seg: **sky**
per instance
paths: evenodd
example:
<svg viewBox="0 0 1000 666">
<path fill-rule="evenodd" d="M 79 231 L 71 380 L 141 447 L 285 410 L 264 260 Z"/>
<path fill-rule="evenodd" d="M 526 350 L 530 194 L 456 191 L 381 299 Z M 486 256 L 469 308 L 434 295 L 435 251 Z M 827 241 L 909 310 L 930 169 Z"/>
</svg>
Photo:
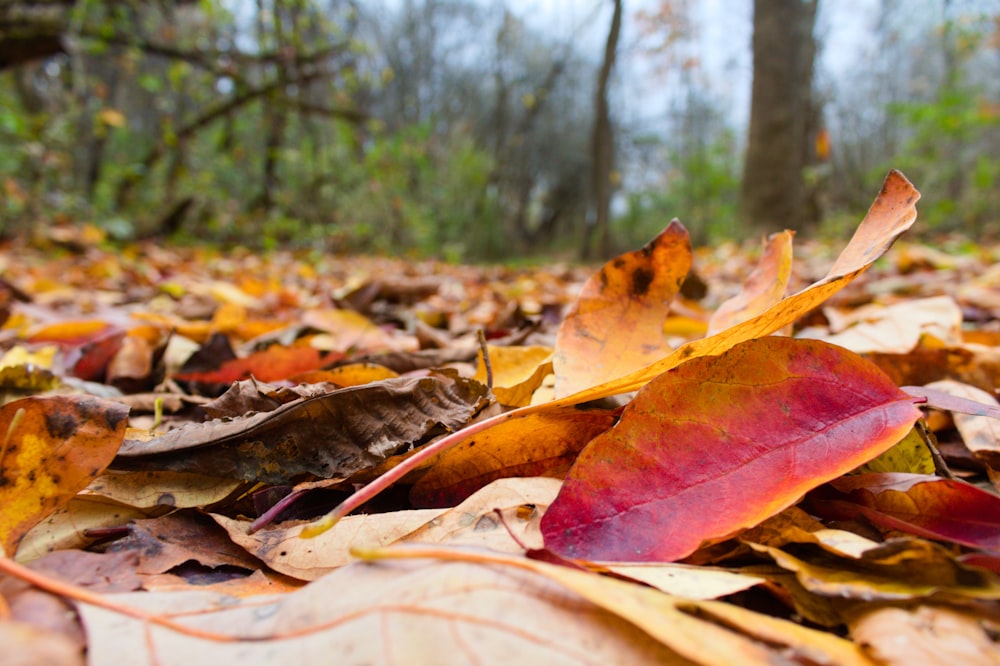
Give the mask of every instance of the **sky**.
<svg viewBox="0 0 1000 666">
<path fill-rule="evenodd" d="M 697 27 L 697 38 L 693 48 L 702 68 L 701 79 L 705 87 L 730 113 L 734 126 L 744 126 L 748 120 L 752 77 L 751 41 L 753 0 L 690 0 Z M 819 80 L 833 80 L 837 75 L 861 64 L 871 47 L 871 36 L 878 9 L 878 0 L 821 0 L 816 32 L 823 43 L 819 65 Z M 626 13 L 621 41 L 620 81 L 619 104 L 625 104 L 625 113 L 654 132 L 659 122 L 665 122 L 669 101 L 669 83 L 652 73 L 656 64 L 636 53 L 637 34 L 635 12 L 640 9 L 649 9 L 657 4 L 655 0 L 625 0 Z M 528 23 L 557 37 L 594 45 L 595 53 L 602 49 L 611 15 L 611 0 L 509 0 L 508 6 Z"/>
</svg>

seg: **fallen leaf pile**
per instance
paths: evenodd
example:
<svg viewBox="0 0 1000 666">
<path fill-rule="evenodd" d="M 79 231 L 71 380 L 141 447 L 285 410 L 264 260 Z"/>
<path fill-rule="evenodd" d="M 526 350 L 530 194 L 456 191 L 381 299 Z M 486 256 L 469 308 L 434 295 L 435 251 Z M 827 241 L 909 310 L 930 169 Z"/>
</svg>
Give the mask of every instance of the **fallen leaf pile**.
<svg viewBox="0 0 1000 666">
<path fill-rule="evenodd" d="M 141 246 L 112 250 L 67 229 L 0 250 L 0 640 L 24 663 L 71 664 L 368 663 L 889 664 L 1000 664 L 1000 404 L 1000 252 L 986 247 L 943 249 L 894 242 L 915 222 L 918 193 L 902 175 L 892 171 L 853 238 L 839 251 L 815 241 L 793 250 L 793 233 L 774 234 L 757 253 L 736 245 L 692 250 L 686 229 L 676 220 L 645 247 L 597 267 L 477 268 L 383 259 Z"/>
</svg>

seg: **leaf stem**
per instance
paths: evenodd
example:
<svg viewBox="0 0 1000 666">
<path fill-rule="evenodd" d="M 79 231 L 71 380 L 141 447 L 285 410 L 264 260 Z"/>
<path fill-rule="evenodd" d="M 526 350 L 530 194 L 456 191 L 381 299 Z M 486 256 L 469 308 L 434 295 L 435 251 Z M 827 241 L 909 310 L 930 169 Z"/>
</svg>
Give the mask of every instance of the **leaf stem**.
<svg viewBox="0 0 1000 666">
<path fill-rule="evenodd" d="M 543 403 L 510 411 L 473 424 L 433 442 L 357 491 L 320 519 L 304 526 L 299 535 L 302 538 L 313 538 L 332 528 L 339 520 L 370 500 L 425 462 L 474 435 L 489 429 L 501 423 L 539 411 L 552 408 L 555 403 Z"/>
</svg>

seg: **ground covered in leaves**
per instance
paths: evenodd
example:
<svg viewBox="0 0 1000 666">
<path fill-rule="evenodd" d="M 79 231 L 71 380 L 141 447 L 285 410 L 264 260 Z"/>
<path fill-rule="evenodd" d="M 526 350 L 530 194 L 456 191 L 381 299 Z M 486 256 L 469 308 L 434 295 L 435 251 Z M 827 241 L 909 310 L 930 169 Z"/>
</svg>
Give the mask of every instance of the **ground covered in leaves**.
<svg viewBox="0 0 1000 666">
<path fill-rule="evenodd" d="M 67 228 L 0 247 L 0 516 L 2 640 L 27 663 L 192 664 L 318 660 L 342 663 L 997 664 L 1000 623 L 1000 421 L 995 389 L 1000 371 L 1000 249 L 952 238 L 932 245 L 895 240 L 914 224 L 915 189 L 892 173 L 853 239 L 793 244 L 792 233 L 776 234 L 762 243 L 691 250 L 684 226 L 672 222 L 651 244 L 599 266 L 471 267 L 399 260 L 142 245 L 113 249 L 85 229 Z"/>
</svg>

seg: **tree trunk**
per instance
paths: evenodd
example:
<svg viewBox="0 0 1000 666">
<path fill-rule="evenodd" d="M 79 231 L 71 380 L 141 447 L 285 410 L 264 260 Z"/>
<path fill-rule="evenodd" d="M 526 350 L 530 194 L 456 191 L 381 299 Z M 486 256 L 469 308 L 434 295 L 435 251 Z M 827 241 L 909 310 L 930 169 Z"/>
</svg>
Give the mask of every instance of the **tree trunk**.
<svg viewBox="0 0 1000 666">
<path fill-rule="evenodd" d="M 740 204 L 743 221 L 756 230 L 769 231 L 807 226 L 816 222 L 816 211 L 807 205 L 808 194 L 803 171 L 813 159 L 814 148 L 812 139 L 818 115 L 813 107 L 812 78 L 815 44 L 813 33 L 818 0 L 755 0 L 753 27 L 753 81 L 749 138 L 741 190 Z"/>
<path fill-rule="evenodd" d="M 614 0 L 614 10 L 605 48 L 603 61 L 599 73 L 595 97 L 595 116 L 592 137 L 592 150 L 591 181 L 594 211 L 592 222 L 586 229 L 582 249 L 582 257 L 589 260 L 592 255 L 592 238 L 595 233 L 598 239 L 598 254 L 602 257 L 609 257 L 612 252 L 610 229 L 610 205 L 613 187 L 612 181 L 614 164 L 614 140 L 607 96 L 610 76 L 614 66 L 621 25 L 622 11 L 622 0 Z"/>
</svg>

